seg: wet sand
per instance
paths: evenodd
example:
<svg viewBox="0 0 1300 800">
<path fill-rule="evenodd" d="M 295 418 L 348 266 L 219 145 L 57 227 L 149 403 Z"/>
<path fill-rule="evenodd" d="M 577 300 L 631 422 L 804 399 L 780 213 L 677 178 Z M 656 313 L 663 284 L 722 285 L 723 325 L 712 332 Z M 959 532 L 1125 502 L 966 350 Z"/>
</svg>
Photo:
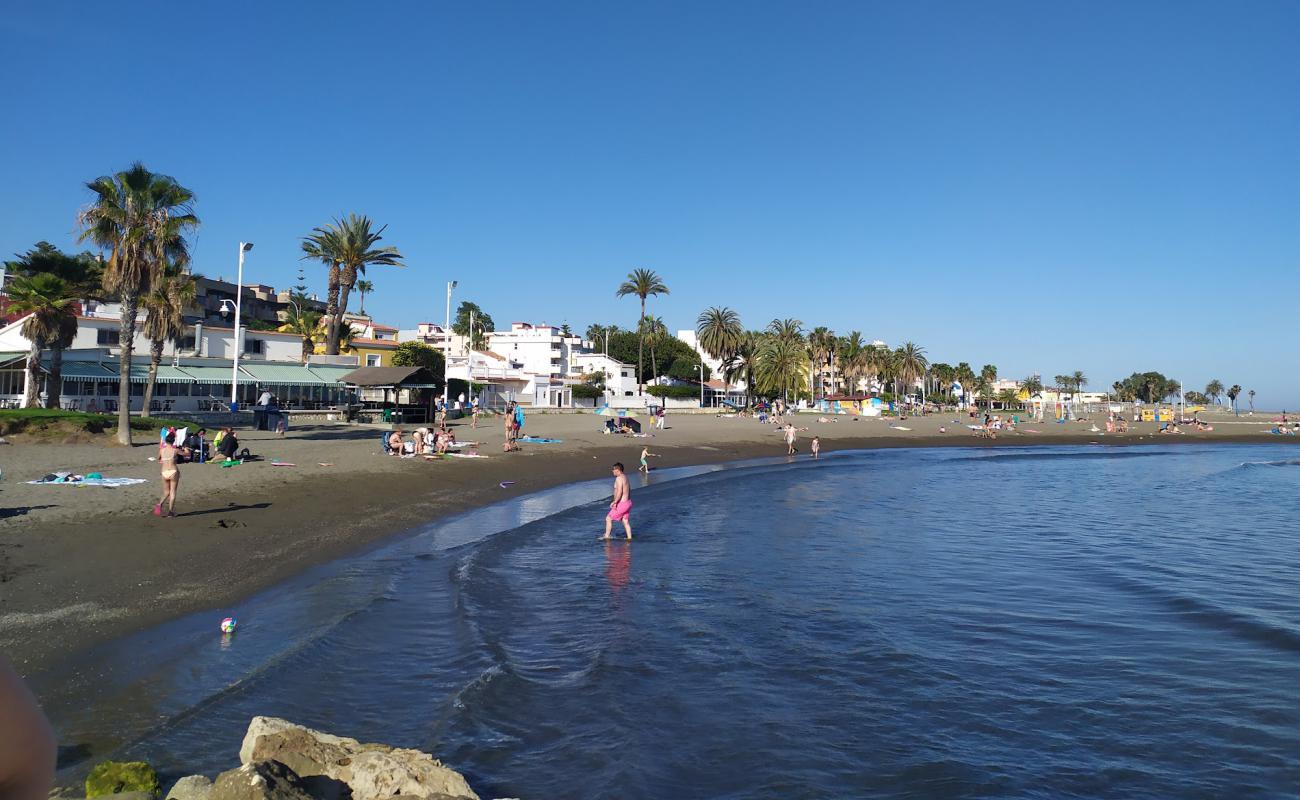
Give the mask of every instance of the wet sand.
<svg viewBox="0 0 1300 800">
<path fill-rule="evenodd" d="M 300 428 L 281 440 L 269 433 L 244 432 L 240 442 L 263 460 L 224 469 L 215 464 L 183 465 L 178 518 L 161 520 L 148 513 L 161 491 L 153 444 L 124 448 L 101 444 L 52 445 L 15 440 L 0 450 L 4 473 L 0 507 L 0 648 L 25 675 L 40 672 L 105 640 L 198 610 L 223 608 L 308 567 L 355 552 L 427 521 L 499 500 L 579 480 L 609 477 L 609 464 L 618 459 L 634 471 L 642 445 L 662 455 L 651 464 L 661 468 L 785 454 L 784 440 L 776 428 L 749 419 L 670 413 L 669 428 L 642 440 L 601 434 L 601 419 L 588 414 L 529 414 L 525 433 L 565 440 L 559 444 L 524 444 L 522 452 L 502 454 L 503 431 L 495 419 L 472 431 L 467 420 L 453 423 L 459 439 L 479 440 L 484 458 L 429 461 L 380 455 L 381 427 L 333 425 Z M 977 438 L 964 426 L 973 420 L 951 414 L 895 421 L 840 416 L 827 423 L 807 413 L 791 417 L 799 427 L 799 458 L 806 458 L 810 436 L 820 436 L 823 453 L 855 448 L 939 446 L 1012 446 L 1095 443 L 1103 445 L 1229 442 L 1297 442 L 1296 438 L 1265 435 L 1268 417 L 1214 417 L 1214 432 L 1157 436 L 1155 423 L 1137 424 L 1128 435 L 1100 434 L 1088 423 L 1022 425 L 1022 431 L 990 440 Z M 147 484 L 118 488 L 24 485 L 57 468 L 149 479 Z M 274 458 L 297 466 L 271 466 Z"/>
</svg>

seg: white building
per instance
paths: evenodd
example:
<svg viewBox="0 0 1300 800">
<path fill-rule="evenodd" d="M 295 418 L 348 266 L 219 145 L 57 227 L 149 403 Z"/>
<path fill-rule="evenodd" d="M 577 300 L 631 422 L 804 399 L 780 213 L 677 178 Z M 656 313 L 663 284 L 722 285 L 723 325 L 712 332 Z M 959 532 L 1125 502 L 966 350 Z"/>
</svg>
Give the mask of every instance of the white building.
<svg viewBox="0 0 1300 800">
<path fill-rule="evenodd" d="M 436 348 L 446 353 L 449 346 L 452 353 L 462 355 L 466 353 L 468 345 L 468 337 L 459 335 L 439 324 L 427 322 L 422 322 L 414 329 L 404 329 L 397 332 L 397 340 L 403 342 L 418 341 Z"/>
</svg>

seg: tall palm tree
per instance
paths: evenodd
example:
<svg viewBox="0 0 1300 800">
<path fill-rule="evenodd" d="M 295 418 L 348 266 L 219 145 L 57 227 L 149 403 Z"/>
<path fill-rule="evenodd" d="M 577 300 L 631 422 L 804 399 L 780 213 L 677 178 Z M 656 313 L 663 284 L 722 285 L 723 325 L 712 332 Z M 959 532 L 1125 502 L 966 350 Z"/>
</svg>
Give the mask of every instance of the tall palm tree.
<svg viewBox="0 0 1300 800">
<path fill-rule="evenodd" d="M 866 345 L 860 332 L 855 330 L 851 332 L 838 342 L 837 354 L 840 371 L 846 387 L 845 393 L 849 395 L 856 394 L 858 381 L 862 374 L 864 365 L 862 356 Z"/>
<path fill-rule="evenodd" d="M 360 295 L 360 313 L 365 314 L 364 304 L 366 295 L 372 292 L 374 287 L 372 282 L 366 279 L 356 281 L 356 289 Z"/>
<path fill-rule="evenodd" d="M 637 328 L 639 333 L 642 329 L 641 322 L 645 317 L 646 300 L 650 296 L 666 295 L 670 293 L 668 287 L 653 270 L 639 268 L 629 273 L 626 280 L 616 290 L 616 297 L 635 295 L 640 299 L 640 311 Z M 643 363 L 644 336 L 638 336 L 638 393 L 644 393 L 644 383 L 642 379 Z"/>
<path fill-rule="evenodd" d="M 51 351 L 51 366 L 46 406 L 50 408 L 58 408 L 61 388 L 61 362 L 63 349 L 71 345 L 77 330 L 77 319 L 74 298 L 68 281 L 49 273 L 40 273 L 30 276 L 21 276 L 12 281 L 7 288 L 10 313 L 28 315 L 21 328 L 22 334 L 31 344 L 27 360 L 28 377 L 24 401 L 24 408 L 38 408 L 42 350 L 48 347 Z"/>
<path fill-rule="evenodd" d="M 142 408 L 142 416 L 150 416 L 150 407 L 155 390 L 157 374 L 166 342 L 180 339 L 185 333 L 184 312 L 193 304 L 197 290 L 197 277 L 173 268 L 158 281 L 149 293 L 143 296 L 141 303 L 148 314 L 142 326 L 142 334 L 150 341 L 150 361 Z M 130 375 L 124 375 L 122 379 L 126 380 Z"/>
<path fill-rule="evenodd" d="M 924 348 L 910 342 L 906 342 L 896 350 L 896 378 L 901 380 L 905 391 L 909 391 L 914 382 L 923 375 L 928 367 L 928 361 Z"/>
<path fill-rule="evenodd" d="M 810 387 L 812 394 L 812 400 L 816 401 L 818 390 L 822 388 L 821 369 L 827 362 L 834 350 L 836 342 L 836 337 L 830 329 L 824 326 L 819 326 L 810 331 L 807 338 L 807 347 L 810 365 Z"/>
<path fill-rule="evenodd" d="M 722 362 L 724 380 L 730 385 L 739 381 L 745 383 L 746 405 L 756 387 L 756 380 L 760 334 L 753 332 L 743 332 L 734 350 Z"/>
<path fill-rule="evenodd" d="M 1251 413 L 1253 414 L 1253 401 L 1256 394 L 1256 390 L 1250 389 L 1247 393 L 1248 397 L 1249 405 Z"/>
<path fill-rule="evenodd" d="M 1023 380 L 1020 387 L 1031 398 L 1041 393 L 1044 389 L 1041 378 L 1038 374 L 1032 374 Z"/>
<path fill-rule="evenodd" d="M 301 246 L 303 253 L 302 259 L 311 259 L 320 261 L 327 266 L 327 287 L 326 310 L 323 318 L 327 329 L 327 353 L 332 355 L 337 354 L 337 342 L 334 336 L 335 322 L 340 319 L 339 298 L 341 274 L 341 266 L 340 254 L 343 248 L 337 225 L 325 225 L 313 229 L 312 233 L 302 239 Z"/>
<path fill-rule="evenodd" d="M 779 394 L 788 401 L 792 394 L 796 396 L 805 389 L 805 357 L 802 339 L 794 339 L 773 335 L 768 335 L 764 337 L 757 353 L 756 375 L 759 390 L 766 394 Z"/>
<path fill-rule="evenodd" d="M 1217 405 L 1219 402 L 1219 397 L 1224 393 L 1224 385 L 1219 379 L 1213 379 L 1206 385 L 1204 393 Z"/>
<path fill-rule="evenodd" d="M 303 240 L 302 247 L 306 257 L 314 258 L 330 265 L 330 296 L 327 300 L 327 354 L 334 355 L 338 353 L 344 314 L 347 309 L 349 295 L 369 265 L 403 266 L 401 253 L 393 246 L 376 247 L 387 225 L 372 231 L 374 223 L 367 216 L 350 214 L 316 229 Z M 332 303 L 334 284 L 337 279 L 337 300 Z"/>
<path fill-rule="evenodd" d="M 192 213 L 193 193 L 168 176 L 152 173 L 138 161 L 125 171 L 96 178 L 86 184 L 94 194 L 93 203 L 79 213 L 80 241 L 90 240 L 110 253 L 104 273 L 104 289 L 117 297 L 121 304 L 118 433 L 118 441 L 126 446 L 131 443 L 129 377 L 140 298 L 150 290 L 167 264 L 188 264 L 188 246 L 184 236 L 198 226 L 200 220 Z"/>
<path fill-rule="evenodd" d="M 1236 399 L 1242 391 L 1242 386 L 1235 384 L 1225 391 L 1228 398 L 1229 398 L 1234 415 L 1238 413 L 1236 405 Z"/>
<path fill-rule="evenodd" d="M 315 351 L 315 345 L 321 337 L 321 324 L 323 317 L 321 313 L 313 311 L 301 311 L 294 309 L 287 318 L 284 325 L 279 328 L 280 332 L 296 334 L 302 338 L 301 355 L 302 362 L 306 363 Z"/>
<path fill-rule="evenodd" d="M 733 310 L 727 307 L 711 307 L 702 312 L 697 319 L 697 336 L 700 347 L 711 357 L 723 361 L 727 360 L 738 348 L 745 333 L 739 315 Z"/>
<path fill-rule="evenodd" d="M 643 318 L 641 335 L 650 347 L 652 358 L 652 378 L 659 378 L 657 364 L 656 347 L 668 338 L 668 331 L 661 317 L 650 315 Z"/>
<path fill-rule="evenodd" d="M 785 319 L 775 319 L 769 324 L 766 332 L 770 335 L 788 342 L 794 342 L 802 344 L 803 338 L 802 321 L 795 319 L 787 318 Z"/>
</svg>

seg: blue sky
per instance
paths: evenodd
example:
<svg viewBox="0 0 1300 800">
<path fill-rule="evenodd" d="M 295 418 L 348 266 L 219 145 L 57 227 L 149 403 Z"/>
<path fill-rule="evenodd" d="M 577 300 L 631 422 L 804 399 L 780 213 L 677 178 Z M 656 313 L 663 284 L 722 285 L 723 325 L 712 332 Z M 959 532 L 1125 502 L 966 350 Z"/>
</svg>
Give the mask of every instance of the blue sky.
<svg viewBox="0 0 1300 800">
<path fill-rule="evenodd" d="M 650 306 L 672 329 L 690 327 L 703 307 L 729 304 L 751 328 L 787 316 L 888 341 L 916 340 L 936 360 L 996 364 L 1006 377 L 1083 370 L 1099 388 L 1135 370 L 1158 369 L 1198 387 L 1213 377 L 1257 390 L 1260 407 L 1300 407 L 1295 316 L 1300 254 L 1300 4 L 959 2 L 683 3 L 39 3 L 16 0 L 0 20 L 6 74 L 0 142 L 0 254 L 24 250 L 40 238 L 71 247 L 85 180 L 140 160 L 193 188 L 204 224 L 194 246 L 198 271 L 232 278 L 238 240 L 254 241 L 247 277 L 279 286 L 294 283 L 300 236 L 339 213 L 358 211 L 389 225 L 386 239 L 405 253 L 408 269 L 375 269 L 367 309 L 394 325 L 442 320 L 444 281 L 454 279 L 498 321 L 634 324 L 636 304 L 613 296 L 627 270 L 646 266 L 661 273 L 673 292 Z M 309 284 L 323 292 L 320 270 L 309 265 Z"/>
</svg>

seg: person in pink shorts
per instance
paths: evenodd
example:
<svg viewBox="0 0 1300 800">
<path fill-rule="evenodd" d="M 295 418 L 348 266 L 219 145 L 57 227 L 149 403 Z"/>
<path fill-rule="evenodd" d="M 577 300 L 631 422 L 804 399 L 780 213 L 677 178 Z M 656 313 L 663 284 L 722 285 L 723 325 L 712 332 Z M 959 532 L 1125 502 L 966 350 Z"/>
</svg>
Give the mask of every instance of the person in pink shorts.
<svg viewBox="0 0 1300 800">
<path fill-rule="evenodd" d="M 616 521 L 621 521 L 625 529 L 627 540 L 632 539 L 632 529 L 630 523 L 630 513 L 632 506 L 629 483 L 626 477 L 623 464 L 619 462 L 612 465 L 612 472 L 614 476 L 613 497 L 605 523 L 605 531 L 603 539 L 611 539 L 612 524 Z"/>
</svg>

